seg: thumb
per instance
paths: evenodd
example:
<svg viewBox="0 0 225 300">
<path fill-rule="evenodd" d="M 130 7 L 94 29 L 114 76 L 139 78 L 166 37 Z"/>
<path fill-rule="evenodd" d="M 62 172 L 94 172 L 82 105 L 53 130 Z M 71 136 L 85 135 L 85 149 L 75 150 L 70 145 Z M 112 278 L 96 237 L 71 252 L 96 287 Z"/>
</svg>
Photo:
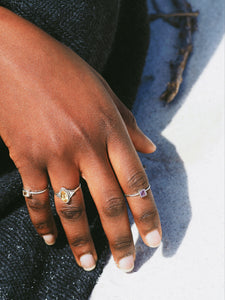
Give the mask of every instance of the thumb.
<svg viewBox="0 0 225 300">
<path fill-rule="evenodd" d="M 126 126 L 131 139 L 134 145 L 136 150 L 142 153 L 152 153 L 156 150 L 156 146 L 142 131 L 138 126 L 135 118 L 131 111 L 124 105 L 112 90 L 107 83 L 100 74 L 98 74 L 93 68 L 93 71 L 99 78 L 103 84 L 110 95 L 113 101 L 120 113 Z"/>
<path fill-rule="evenodd" d="M 138 151 L 142 153 L 152 153 L 156 150 L 156 146 L 142 131 L 138 126 L 135 119 L 134 120 L 134 124 L 130 125 L 128 121 L 127 123 L 125 118 L 124 121 L 126 125 L 131 139 L 137 151 Z"/>
<path fill-rule="evenodd" d="M 156 149 L 156 145 L 152 142 L 150 138 L 147 137 L 139 127 L 133 114 L 118 98 L 114 98 L 114 102 L 116 105 L 120 113 L 127 128 L 130 137 L 134 145 L 136 150 L 142 153 L 153 153 Z"/>
</svg>

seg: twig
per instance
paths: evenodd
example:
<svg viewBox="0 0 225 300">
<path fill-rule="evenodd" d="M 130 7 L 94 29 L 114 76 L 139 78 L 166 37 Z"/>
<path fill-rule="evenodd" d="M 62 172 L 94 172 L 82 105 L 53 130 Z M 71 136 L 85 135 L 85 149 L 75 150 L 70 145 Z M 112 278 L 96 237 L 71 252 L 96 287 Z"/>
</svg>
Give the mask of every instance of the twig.
<svg viewBox="0 0 225 300">
<path fill-rule="evenodd" d="M 165 21 L 171 25 L 177 28 L 181 27 L 180 26 L 180 23 L 178 22 L 176 17 L 172 18 L 173 19 L 169 18 L 163 18 L 164 22 Z M 156 0 L 152 0 L 152 3 L 157 15 L 161 14 L 165 14 L 159 9 L 157 2 L 156 4 Z M 150 20 L 148 21 L 152 21 L 154 20 Z"/>
<path fill-rule="evenodd" d="M 177 12 L 167 13 L 169 14 L 164 13 L 150 14 L 149 17 L 149 21 L 153 21 L 159 18 L 165 19 L 177 17 L 196 17 L 200 14 L 199 13 L 198 11 L 194 12 Z"/>
<path fill-rule="evenodd" d="M 183 80 L 182 76 L 190 54 L 192 51 L 192 46 L 193 45 L 189 44 L 184 48 L 180 49 L 181 52 L 175 62 L 176 63 L 171 62 L 170 64 L 171 72 L 171 80 L 167 85 L 167 87 L 160 97 L 160 98 L 168 103 L 170 103 L 175 98 L 179 91 L 180 86 Z"/>
<path fill-rule="evenodd" d="M 171 79 L 167 86 L 166 90 L 163 93 L 160 98 L 168 103 L 169 103 L 175 98 L 179 91 L 180 86 L 183 80 L 183 73 L 187 63 L 189 57 L 191 53 L 193 48 L 192 41 L 192 34 L 196 29 L 197 23 L 196 18 L 199 13 L 197 12 L 193 12 L 190 4 L 185 0 L 172 0 L 174 4 L 178 11 L 173 13 L 167 14 L 162 13 L 159 9 L 157 5 L 155 0 L 151 0 L 157 13 L 155 16 L 155 19 L 160 18 L 168 22 L 172 25 L 180 28 L 180 33 L 179 37 L 180 39 L 179 52 L 177 57 L 175 61 L 170 63 L 171 75 Z M 152 20 L 150 14 L 150 20 Z M 177 21 L 174 20 L 176 17 Z"/>
</svg>

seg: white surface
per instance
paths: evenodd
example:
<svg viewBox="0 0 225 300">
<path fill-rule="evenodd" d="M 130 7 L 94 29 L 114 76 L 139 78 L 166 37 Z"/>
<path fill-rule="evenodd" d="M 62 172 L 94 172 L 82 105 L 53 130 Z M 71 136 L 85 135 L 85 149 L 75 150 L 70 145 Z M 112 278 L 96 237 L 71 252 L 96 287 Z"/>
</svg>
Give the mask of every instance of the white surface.
<svg viewBox="0 0 225 300">
<path fill-rule="evenodd" d="M 137 255 L 135 270 L 129 274 L 124 274 L 116 268 L 112 258 L 110 260 L 92 293 L 91 300 L 111 299 L 132 300 L 140 299 L 163 300 L 167 299 L 172 300 L 202 300 L 220 300 L 224 299 L 224 167 L 224 54 L 223 1 L 201 0 L 197 2 L 192 0 L 193 8 L 200 11 L 200 15 L 198 19 L 199 29 L 194 35 L 194 50 L 185 72 L 183 85 L 177 99 L 168 106 L 163 105 L 158 99 L 169 78 L 169 68 L 167 62 L 175 56 L 176 50 L 170 46 L 176 44 L 177 31 L 161 20 L 155 21 L 151 26 L 152 30 L 151 43 L 141 84 L 134 109 L 135 115 L 141 128 L 151 137 L 158 147 L 157 152 L 152 155 L 142 155 L 141 159 L 147 170 L 161 218 L 163 231 L 163 244 L 156 250 L 150 249 L 144 245 L 139 236 L 135 225 L 132 225 Z M 164 10 L 170 11 L 173 9 L 164 5 Z M 145 111 L 145 118 L 141 117 Z"/>
</svg>

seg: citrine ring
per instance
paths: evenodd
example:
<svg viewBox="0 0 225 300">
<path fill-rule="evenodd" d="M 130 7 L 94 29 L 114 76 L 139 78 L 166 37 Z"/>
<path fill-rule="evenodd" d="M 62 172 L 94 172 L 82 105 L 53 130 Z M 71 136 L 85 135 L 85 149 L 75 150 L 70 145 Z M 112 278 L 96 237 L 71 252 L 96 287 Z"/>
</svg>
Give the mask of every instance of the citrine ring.
<svg viewBox="0 0 225 300">
<path fill-rule="evenodd" d="M 69 203 L 70 200 L 75 193 L 81 188 L 81 184 L 79 184 L 79 186 L 72 190 L 67 189 L 63 187 L 61 187 L 60 191 L 57 193 L 54 194 L 61 199 L 64 203 Z"/>
</svg>

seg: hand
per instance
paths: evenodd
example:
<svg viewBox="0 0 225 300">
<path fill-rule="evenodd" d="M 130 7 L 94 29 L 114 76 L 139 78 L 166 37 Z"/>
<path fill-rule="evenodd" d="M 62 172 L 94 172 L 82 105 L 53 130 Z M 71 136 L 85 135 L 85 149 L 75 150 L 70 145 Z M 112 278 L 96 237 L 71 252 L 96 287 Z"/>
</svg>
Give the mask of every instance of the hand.
<svg viewBox="0 0 225 300">
<path fill-rule="evenodd" d="M 147 153 L 153 152 L 155 148 L 154 144 L 139 130 L 133 116 L 113 93 L 103 78 L 84 61 L 72 51 L 58 42 L 36 27 L 5 9 L 0 9 L 0 77 L 1 91 L 0 132 L 20 173 L 26 190 L 36 191 L 46 189 L 49 179 L 56 194 L 62 186 L 72 190 L 79 185 L 81 176 L 85 179 L 94 200 L 116 264 L 125 271 L 129 271 L 134 267 L 135 251 L 125 201 L 123 194 L 133 194 L 149 185 L 147 177 L 135 149 Z M 86 270 L 90 270 L 95 267 L 97 256 L 88 225 L 82 190 L 79 189 L 67 205 L 55 195 L 55 204 L 73 254 L 78 264 Z M 145 198 L 135 197 L 127 197 L 128 202 L 136 224 L 144 242 L 151 247 L 159 246 L 162 232 L 158 212 L 150 189 Z M 26 198 L 27 207 L 32 221 L 37 231 L 49 245 L 54 244 L 57 236 L 57 229 L 50 209 L 48 191 L 41 194 Z"/>
</svg>

